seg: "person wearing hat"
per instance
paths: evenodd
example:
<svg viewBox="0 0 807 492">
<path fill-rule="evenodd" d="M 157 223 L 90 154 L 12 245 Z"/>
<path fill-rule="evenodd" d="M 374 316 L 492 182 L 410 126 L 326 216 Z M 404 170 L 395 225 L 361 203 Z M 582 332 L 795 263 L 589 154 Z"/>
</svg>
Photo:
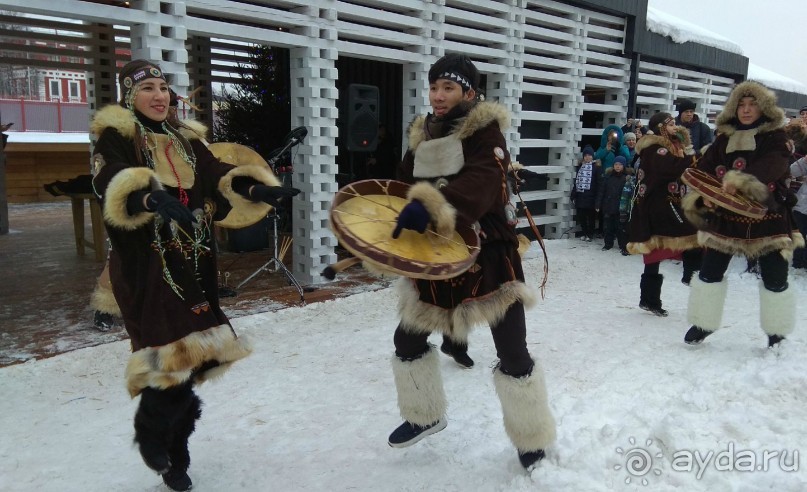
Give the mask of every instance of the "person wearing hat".
<svg viewBox="0 0 807 492">
<path fill-rule="evenodd" d="M 637 155 L 635 148 L 637 143 L 637 135 L 632 132 L 626 132 L 623 137 L 623 142 L 627 148 L 629 156 L 626 159 L 626 167 L 634 168 L 638 153 Z"/>
<path fill-rule="evenodd" d="M 667 311 L 662 307 L 661 294 L 664 276 L 659 273 L 660 262 L 667 259 L 678 259 L 683 257 L 684 271 L 682 282 L 688 283 L 694 271 L 698 269 L 700 249 L 695 228 L 684 219 L 680 206 L 686 189 L 679 179 L 684 171 L 695 164 L 696 159 L 689 140 L 689 134 L 685 128 L 676 126 L 674 118 L 669 113 L 661 112 L 651 116 L 648 126 L 654 134 L 642 137 L 636 147 L 641 159 L 641 165 L 637 172 L 636 192 L 629 226 L 627 251 L 631 254 L 643 254 L 644 269 L 640 282 L 640 307 L 658 316 L 667 316 Z"/>
<path fill-rule="evenodd" d="M 576 209 L 576 218 L 580 225 L 583 240 L 591 242 L 594 236 L 596 212 L 596 200 L 599 187 L 602 180 L 602 173 L 598 162 L 593 160 L 594 151 L 590 145 L 586 145 L 582 152 L 582 159 L 577 169 L 570 198 Z"/>
<path fill-rule="evenodd" d="M 393 338 L 395 350 L 391 361 L 400 412 L 405 421 L 390 434 L 388 442 L 391 447 L 406 447 L 445 428 L 447 406 L 437 352 L 427 339 L 432 332 L 447 334 L 454 340 L 464 341 L 472 327 L 482 324 L 489 325 L 499 360 L 493 372 L 494 385 L 501 404 L 505 429 L 516 449 L 522 466 L 529 469 L 545 456 L 545 450 L 555 439 L 555 423 L 548 404 L 543 372 L 527 349 L 525 310 L 536 303 L 535 293 L 527 287 L 518 251 L 519 241 L 506 211 L 509 203 L 507 183 L 510 158 L 503 132 L 510 124 L 510 115 L 506 108 L 498 103 L 476 101 L 480 73 L 467 55 L 447 54 L 436 62 L 428 71 L 430 114 L 416 118 L 410 126 L 408 148 L 399 169 L 399 179 L 412 185 L 392 235 L 393 241 L 432 229 L 440 236 L 450 237 L 457 228 L 478 227 L 481 248 L 474 265 L 464 274 L 445 280 L 427 280 L 400 278 L 397 283 L 400 321 Z"/>
<path fill-rule="evenodd" d="M 677 105 L 678 115 L 675 120 L 677 125 L 682 126 L 689 131 L 693 148 L 697 151 L 701 151 L 703 147 L 711 143 L 713 139 L 713 133 L 711 128 L 706 124 L 700 121 L 698 116 L 695 112 L 696 104 L 692 101 L 688 99 L 681 99 Z"/>
<path fill-rule="evenodd" d="M 626 238 L 620 227 L 620 200 L 629 174 L 633 175 L 633 169 L 628 167 L 626 160 L 623 156 L 617 156 L 611 169 L 606 172 L 602 183 L 598 190 L 596 201 L 596 212 L 602 211 L 604 220 L 604 245 L 602 250 L 610 250 L 613 246 L 615 239 L 621 251 L 626 248 Z"/>
<path fill-rule="evenodd" d="M 689 299 L 688 320 L 691 326 L 685 336 L 685 343 L 697 344 L 720 328 L 728 284 L 724 276 L 733 256 L 742 255 L 749 259 L 757 259 L 761 277 L 759 288 L 760 324 L 768 339 L 768 347 L 775 346 L 793 331 L 795 326 L 797 301 L 793 287 L 788 282 L 789 260 L 795 248 L 804 246 L 804 239 L 795 226 L 791 210 L 796 201 L 787 184 L 790 172 L 791 147 L 785 130 L 784 111 L 776 105 L 776 96 L 771 90 L 755 81 L 745 81 L 734 88 L 717 120 L 719 135 L 702 157 L 697 167 L 721 180 L 723 193 L 736 194 L 754 200 L 767 207 L 767 214 L 761 219 L 747 217 L 716 206 L 712 201 L 693 193 L 686 195 L 683 206 L 687 217 L 699 230 L 698 240 L 706 249 L 699 275 L 692 282 Z"/>
<path fill-rule="evenodd" d="M 260 219 L 281 200 L 288 200 L 300 191 L 283 187 L 267 168 L 258 166 L 234 166 L 220 162 L 207 149 L 202 140 L 207 129 L 198 122 L 181 122 L 169 118 L 169 86 L 159 65 L 145 60 L 133 60 L 123 67 L 118 78 L 122 92 L 120 104 L 107 106 L 95 114 L 90 129 L 98 138 L 92 157 L 95 173 L 92 184 L 101 203 L 106 231 L 111 245 L 108 262 L 111 288 L 133 348 L 125 373 L 127 389 L 132 397 L 141 396 L 134 419 L 135 439 L 145 464 L 162 475 L 164 481 L 172 490 L 189 490 L 192 484 L 187 472 L 190 463 L 188 440 L 201 414 L 201 403 L 192 386 L 224 373 L 231 364 L 252 352 L 249 343 L 236 335 L 218 302 L 216 255 L 212 237 L 213 221 L 236 215 L 243 226 Z"/>
</svg>

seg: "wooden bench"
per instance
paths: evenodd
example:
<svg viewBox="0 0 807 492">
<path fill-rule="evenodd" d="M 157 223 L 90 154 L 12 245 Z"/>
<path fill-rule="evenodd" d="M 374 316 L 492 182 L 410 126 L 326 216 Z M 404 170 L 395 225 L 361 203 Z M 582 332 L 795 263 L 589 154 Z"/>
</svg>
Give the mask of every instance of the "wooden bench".
<svg viewBox="0 0 807 492">
<path fill-rule="evenodd" d="M 95 251 L 95 259 L 100 262 L 106 260 L 106 247 L 105 234 L 101 209 L 99 201 L 92 193 L 88 194 L 67 194 L 71 201 L 74 231 L 77 254 L 83 256 L 85 252 L 85 247 L 89 247 Z M 84 201 L 89 200 L 92 236 L 92 241 L 85 240 L 85 224 Z"/>
</svg>

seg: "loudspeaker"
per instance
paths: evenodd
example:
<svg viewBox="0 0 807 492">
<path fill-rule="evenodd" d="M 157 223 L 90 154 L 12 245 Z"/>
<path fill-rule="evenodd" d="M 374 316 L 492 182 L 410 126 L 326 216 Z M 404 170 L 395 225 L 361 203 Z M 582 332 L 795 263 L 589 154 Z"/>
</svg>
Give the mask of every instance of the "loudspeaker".
<svg viewBox="0 0 807 492">
<path fill-rule="evenodd" d="M 372 152 L 376 150 L 378 139 L 379 111 L 379 87 L 360 84 L 349 84 L 348 90 L 346 117 L 347 121 L 346 136 L 346 146 L 348 151 Z"/>
</svg>

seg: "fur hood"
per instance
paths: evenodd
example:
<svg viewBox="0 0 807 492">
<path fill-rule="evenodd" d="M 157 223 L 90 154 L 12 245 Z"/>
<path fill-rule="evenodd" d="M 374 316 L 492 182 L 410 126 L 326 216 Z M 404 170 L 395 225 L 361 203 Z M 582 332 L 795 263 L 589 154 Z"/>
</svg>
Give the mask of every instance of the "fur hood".
<svg viewBox="0 0 807 492">
<path fill-rule="evenodd" d="M 653 145 L 659 145 L 665 148 L 671 152 L 674 152 L 675 147 L 668 137 L 660 135 L 648 134 L 639 139 L 634 150 L 638 153 L 640 153 L 645 149 Z M 682 126 L 676 126 L 676 133 L 683 136 L 683 145 L 685 154 L 688 153 L 688 149 L 692 148 L 691 138 L 688 129 Z"/>
<path fill-rule="evenodd" d="M 738 122 L 736 118 L 737 108 L 742 97 L 750 96 L 754 97 L 764 116 L 769 120 L 757 128 L 757 134 L 766 133 L 784 127 L 785 121 L 785 115 L 783 110 L 777 106 L 775 93 L 758 82 L 752 81 L 747 81 L 739 84 L 734 88 L 725 104 L 723 111 L 717 116 L 716 123 L 719 132 L 731 136 L 737 131 L 736 126 Z"/>
<path fill-rule="evenodd" d="M 461 140 L 465 139 L 477 131 L 483 129 L 495 121 L 498 125 L 501 131 L 505 131 L 510 125 L 510 115 L 508 110 L 501 104 L 490 102 L 480 102 L 475 104 L 465 117 L 458 119 L 451 133 Z M 408 133 L 410 150 L 415 150 L 418 146 L 425 138 L 424 126 L 426 120 L 426 116 L 419 116 L 411 123 Z"/>
<path fill-rule="evenodd" d="M 90 126 L 90 130 L 96 137 L 100 136 L 104 129 L 109 127 L 113 128 L 126 138 L 131 139 L 135 138 L 136 127 L 132 113 L 127 109 L 115 104 L 109 105 L 97 111 Z M 180 134 L 189 140 L 198 140 L 206 137 L 208 130 L 204 124 L 195 120 L 183 120 L 182 125 L 179 129 Z"/>
</svg>

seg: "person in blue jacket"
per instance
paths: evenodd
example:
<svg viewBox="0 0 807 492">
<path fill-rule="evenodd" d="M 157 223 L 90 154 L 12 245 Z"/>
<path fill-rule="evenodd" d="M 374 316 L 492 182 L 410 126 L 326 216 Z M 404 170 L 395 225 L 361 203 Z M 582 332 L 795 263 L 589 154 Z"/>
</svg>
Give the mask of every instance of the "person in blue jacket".
<svg viewBox="0 0 807 492">
<path fill-rule="evenodd" d="M 601 163 L 601 173 L 604 175 L 607 170 L 612 168 L 616 157 L 620 155 L 624 157 L 627 163 L 631 158 L 630 152 L 628 148 L 623 142 L 623 133 L 620 127 L 616 125 L 610 125 L 604 129 L 601 137 L 600 146 L 595 153 L 594 160 L 599 160 Z"/>
</svg>

